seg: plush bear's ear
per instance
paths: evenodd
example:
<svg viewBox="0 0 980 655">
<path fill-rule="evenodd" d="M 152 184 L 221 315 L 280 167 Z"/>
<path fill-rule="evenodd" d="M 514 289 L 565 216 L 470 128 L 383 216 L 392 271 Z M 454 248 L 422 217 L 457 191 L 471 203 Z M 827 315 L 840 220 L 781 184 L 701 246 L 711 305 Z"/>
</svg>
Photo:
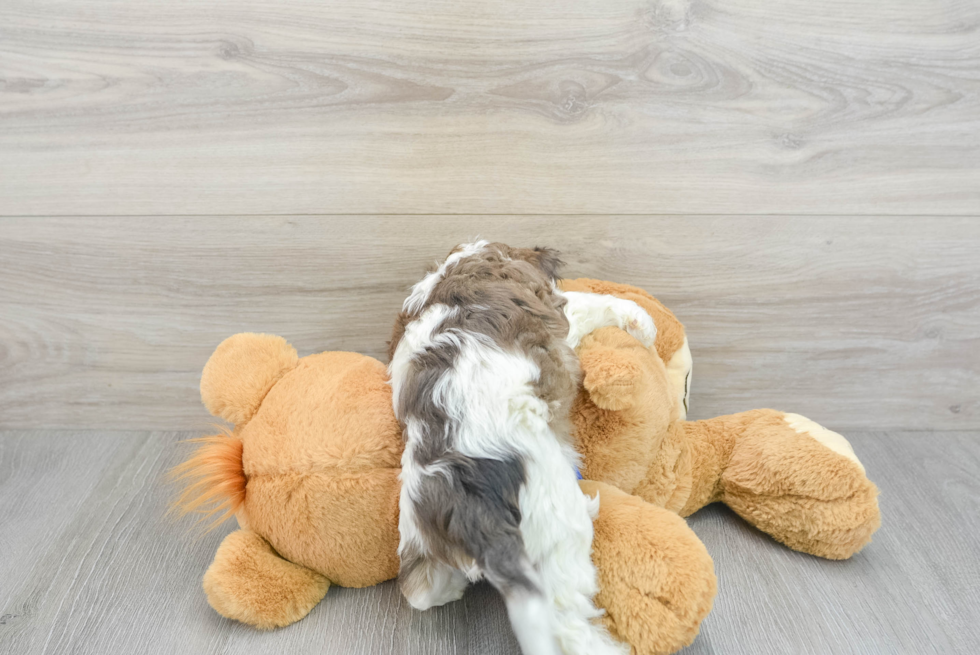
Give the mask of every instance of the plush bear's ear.
<svg viewBox="0 0 980 655">
<path fill-rule="evenodd" d="M 535 263 L 546 275 L 555 280 L 560 279 L 559 272 L 564 263 L 560 258 L 560 252 L 554 249 L 543 247 L 535 247 L 533 250 L 535 257 Z"/>
<path fill-rule="evenodd" d="M 297 365 L 298 357 L 294 348 L 281 337 L 263 334 L 241 333 L 228 338 L 218 346 L 204 368 L 200 385 L 202 400 L 209 412 L 236 425 L 244 424 L 254 415 L 266 394 L 282 376 Z"/>
</svg>

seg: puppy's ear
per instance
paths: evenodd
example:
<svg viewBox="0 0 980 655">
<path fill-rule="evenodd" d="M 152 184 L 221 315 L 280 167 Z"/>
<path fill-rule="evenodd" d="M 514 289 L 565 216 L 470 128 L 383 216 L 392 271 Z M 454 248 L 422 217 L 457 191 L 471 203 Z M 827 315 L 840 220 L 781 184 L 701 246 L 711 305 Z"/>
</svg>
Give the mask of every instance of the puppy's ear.
<svg viewBox="0 0 980 655">
<path fill-rule="evenodd" d="M 554 249 L 542 247 L 534 247 L 533 249 L 535 264 L 549 277 L 556 280 L 560 279 L 559 272 L 564 263 L 560 258 L 560 252 Z"/>
</svg>

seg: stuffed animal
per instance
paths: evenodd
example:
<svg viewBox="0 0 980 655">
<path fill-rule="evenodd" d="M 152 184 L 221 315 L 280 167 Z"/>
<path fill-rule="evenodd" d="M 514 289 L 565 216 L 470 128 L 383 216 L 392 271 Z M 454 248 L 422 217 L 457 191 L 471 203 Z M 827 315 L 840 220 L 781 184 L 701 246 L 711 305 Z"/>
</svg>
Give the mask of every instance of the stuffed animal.
<svg viewBox="0 0 980 655">
<path fill-rule="evenodd" d="M 685 421 L 692 363 L 682 324 L 648 293 L 627 285 L 582 279 L 562 282 L 563 289 L 612 294 L 634 300 L 652 315 L 659 332 L 650 350 L 618 328 L 603 328 L 584 338 L 578 350 L 584 382 L 573 411 L 583 466 L 582 492 L 601 498 L 592 553 L 601 584 L 596 600 L 608 630 L 638 655 L 672 653 L 693 641 L 717 591 L 712 560 L 701 543 L 681 518 L 711 502 L 724 501 L 746 520 L 792 548 L 824 557 L 847 558 L 866 544 L 879 524 L 876 490 L 844 438 L 800 416 L 764 409 L 697 422 Z M 357 588 L 374 585 L 397 576 L 399 470 L 402 442 L 383 363 L 357 353 L 329 352 L 300 358 L 284 338 L 240 333 L 220 344 L 202 373 L 201 394 L 207 410 L 235 426 L 233 431 L 201 439 L 202 445 L 174 474 L 189 482 L 177 504 L 181 511 L 223 518 L 234 514 L 241 528 L 225 537 L 202 583 L 210 603 L 221 615 L 264 629 L 284 626 L 303 618 L 326 594 L 331 584 Z"/>
</svg>

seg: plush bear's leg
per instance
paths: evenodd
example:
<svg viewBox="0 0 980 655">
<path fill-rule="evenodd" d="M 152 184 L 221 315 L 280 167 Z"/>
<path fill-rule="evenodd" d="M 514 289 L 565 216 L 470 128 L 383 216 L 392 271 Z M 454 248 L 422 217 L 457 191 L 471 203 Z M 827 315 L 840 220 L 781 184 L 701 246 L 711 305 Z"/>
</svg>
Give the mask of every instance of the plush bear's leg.
<svg viewBox="0 0 980 655">
<path fill-rule="evenodd" d="M 269 629 L 286 626 L 305 617 L 327 592 L 330 583 L 324 577 L 315 572 L 281 558 L 263 538 L 251 530 L 243 529 L 231 533 L 225 537 L 203 579 L 203 586 L 211 606 L 222 616 L 240 621 L 260 629 Z"/>
<path fill-rule="evenodd" d="M 606 611 L 603 621 L 614 637 L 632 645 L 632 655 L 656 655 L 672 653 L 691 643 L 697 635 L 701 622 L 710 611 L 716 592 L 716 580 L 712 561 L 700 540 L 678 515 L 603 483 L 583 481 L 580 485 L 585 493 L 600 496 L 600 509 L 594 523 L 593 561 L 597 568 L 600 590 L 595 599 L 597 605 Z"/>
<path fill-rule="evenodd" d="M 871 535 L 880 525 L 876 486 L 866 477 L 863 467 L 844 438 L 800 416 L 771 410 L 757 410 L 681 425 L 687 437 L 694 477 L 691 495 L 682 511 L 685 516 L 711 501 L 722 500 L 748 522 L 793 549 L 832 559 L 847 559 L 869 542 Z"/>
</svg>

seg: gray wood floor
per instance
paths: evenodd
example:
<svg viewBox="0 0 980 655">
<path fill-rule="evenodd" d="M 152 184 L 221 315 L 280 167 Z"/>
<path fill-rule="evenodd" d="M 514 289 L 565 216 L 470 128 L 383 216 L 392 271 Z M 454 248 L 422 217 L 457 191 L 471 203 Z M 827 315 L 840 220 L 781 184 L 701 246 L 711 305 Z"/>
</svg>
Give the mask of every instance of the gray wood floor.
<svg viewBox="0 0 980 655">
<path fill-rule="evenodd" d="M 208 607 L 199 581 L 228 525 L 202 537 L 188 532 L 187 523 L 171 524 L 163 515 L 171 491 L 161 477 L 186 451 L 177 442 L 191 433 L 7 431 L 0 436 L 0 652 L 13 654 L 112 653 L 330 653 L 340 655 L 497 655 L 517 653 L 503 606 L 491 588 L 476 586 L 460 602 L 422 614 L 409 609 L 392 583 L 361 590 L 334 588 L 305 620 L 282 630 L 264 634 L 221 618 Z M 847 435 L 881 489 L 883 525 L 870 546 L 848 562 L 830 562 L 789 551 L 743 523 L 725 507 L 711 506 L 689 520 L 714 557 L 720 593 L 698 639 L 685 653 L 821 654 L 975 653 L 980 636 L 976 613 L 980 602 L 980 434 L 868 433 Z"/>
</svg>

